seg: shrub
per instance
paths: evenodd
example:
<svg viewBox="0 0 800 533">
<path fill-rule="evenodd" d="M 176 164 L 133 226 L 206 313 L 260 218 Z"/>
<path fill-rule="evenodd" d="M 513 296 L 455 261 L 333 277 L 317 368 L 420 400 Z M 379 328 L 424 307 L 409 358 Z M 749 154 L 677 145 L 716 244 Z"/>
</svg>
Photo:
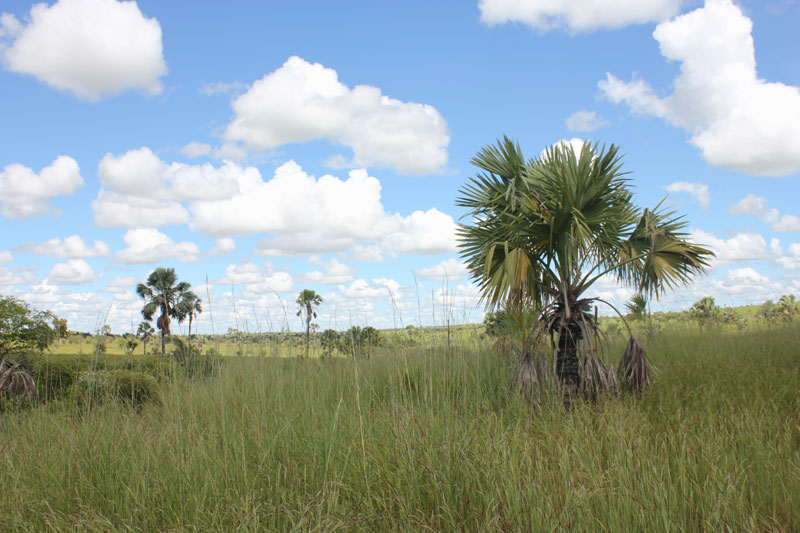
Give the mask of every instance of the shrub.
<svg viewBox="0 0 800 533">
<path fill-rule="evenodd" d="M 89 370 L 80 373 L 74 381 L 70 389 L 71 396 L 77 400 L 80 405 L 88 405 L 100 403 L 109 400 L 118 400 L 138 406 L 148 401 L 160 402 L 158 384 L 153 376 L 141 372 L 126 370 Z"/>
</svg>

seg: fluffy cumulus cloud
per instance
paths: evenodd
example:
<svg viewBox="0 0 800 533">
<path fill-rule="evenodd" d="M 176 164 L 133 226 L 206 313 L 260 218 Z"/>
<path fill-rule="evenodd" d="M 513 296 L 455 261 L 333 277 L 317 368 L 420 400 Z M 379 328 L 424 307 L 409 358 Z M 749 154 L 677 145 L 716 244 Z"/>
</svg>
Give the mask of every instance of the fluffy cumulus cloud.
<svg viewBox="0 0 800 533">
<path fill-rule="evenodd" d="M 741 200 L 729 206 L 729 213 L 736 215 L 749 215 L 760 219 L 766 223 L 776 232 L 800 231 L 800 217 L 794 215 L 786 214 L 781 215 L 778 209 L 768 208 L 766 198 L 749 193 Z"/>
<path fill-rule="evenodd" d="M 233 252 L 236 248 L 235 241 L 231 238 L 221 238 L 214 241 L 212 249 L 207 252 L 206 255 L 213 256 L 224 255 Z"/>
<path fill-rule="evenodd" d="M 711 198 L 708 185 L 700 183 L 680 181 L 669 184 L 666 188 L 666 190 L 671 193 L 679 193 L 684 192 L 689 194 L 703 209 L 707 209 L 710 206 Z"/>
<path fill-rule="evenodd" d="M 695 229 L 690 232 L 690 241 L 706 246 L 715 252 L 716 256 L 712 261 L 712 266 L 716 267 L 736 263 L 766 259 L 775 256 L 779 249 L 778 241 L 774 240 L 768 245 L 764 237 L 756 233 L 739 233 L 727 239 L 722 238 L 699 229 Z"/>
<path fill-rule="evenodd" d="M 94 241 L 92 246 L 87 245 L 81 237 L 77 235 L 73 235 L 63 239 L 57 238 L 50 239 L 44 242 L 30 246 L 30 251 L 36 254 L 40 255 L 57 257 L 67 259 L 79 259 L 93 257 L 107 257 L 112 254 L 108 245 L 101 241 Z"/>
<path fill-rule="evenodd" d="M 480 0 L 481 19 L 485 24 L 494 25 L 509 22 L 520 22 L 539 30 L 565 29 L 574 32 L 586 32 L 602 29 L 612 29 L 637 24 L 661 21 L 677 13 L 682 0 Z"/>
<path fill-rule="evenodd" d="M 27 22 L 23 23 L 10 14 L 3 14 L 0 23 L 0 58 L 5 68 L 11 71 L 31 75 L 57 89 L 69 92 L 81 99 L 91 101 L 132 88 L 140 89 L 150 94 L 161 93 L 162 85 L 159 78 L 168 72 L 162 53 L 162 31 L 157 19 L 143 16 L 135 1 L 99 0 L 60 0 L 51 6 L 41 3 L 32 6 Z"/>
<path fill-rule="evenodd" d="M 308 262 L 322 269 L 320 270 L 314 270 L 303 275 L 303 281 L 307 283 L 337 284 L 345 284 L 354 280 L 355 269 L 343 263 L 335 258 L 325 261 L 317 256 L 310 256 Z"/>
<path fill-rule="evenodd" d="M 261 177 L 256 168 L 250 167 L 244 168 L 228 161 L 218 168 L 210 164 L 192 165 L 174 162 L 170 164 L 163 161 L 148 148 L 144 147 L 116 156 L 107 153 L 98 165 L 98 175 L 103 186 L 92 205 L 96 225 L 107 228 L 140 226 L 158 227 L 189 222 L 189 213 L 180 202 L 221 200 L 230 198 L 239 192 L 238 185 L 242 173 Z"/>
<path fill-rule="evenodd" d="M 662 99 L 645 80 L 636 79 L 626 82 L 609 73 L 598 85 L 607 99 L 617 103 L 625 102 L 634 113 L 655 116 L 684 129 L 691 135 L 690 142 L 702 151 L 703 156 L 710 164 L 754 175 L 767 176 L 785 175 L 800 171 L 800 88 L 781 83 L 769 82 L 757 77 L 751 20 L 730 0 L 707 0 L 704 7 L 659 24 L 653 34 L 666 58 L 680 63 L 680 73 L 673 83 L 674 92 Z"/>
<path fill-rule="evenodd" d="M 788 253 L 783 254 L 775 260 L 775 264 L 787 270 L 800 270 L 800 243 L 792 243 L 788 249 Z"/>
<path fill-rule="evenodd" d="M 38 174 L 31 169 L 20 164 L 12 164 L 5 167 L 0 172 L 0 211 L 5 217 L 15 220 L 22 220 L 36 216 L 40 216 L 51 210 L 51 198 L 62 195 L 68 195 L 73 193 L 84 184 L 77 161 L 67 156 L 59 156 L 52 164 L 42 169 Z"/>
<path fill-rule="evenodd" d="M 3 250 L 5 251 L 0 251 L 0 265 L 13 261 L 13 257 L 11 253 L 7 250 Z"/>
<path fill-rule="evenodd" d="M 241 142 L 251 148 L 262 150 L 274 148 L 292 142 L 303 142 L 322 139 L 351 148 L 354 154 L 352 165 L 390 167 L 402 173 L 421 174 L 442 172 L 446 164 L 449 139 L 446 121 L 436 109 L 429 105 L 400 101 L 383 95 L 379 88 L 363 85 L 350 88 L 340 82 L 336 71 L 317 63 L 311 64 L 298 57 L 290 57 L 283 66 L 254 83 L 248 90 L 233 101 L 234 117 L 224 133 L 227 140 Z"/>
<path fill-rule="evenodd" d="M 87 262 L 81 259 L 75 259 L 62 263 L 56 263 L 47 275 L 47 280 L 57 285 L 87 283 L 93 282 L 99 279 L 99 277 Z"/>
<path fill-rule="evenodd" d="M 191 207 L 193 217 L 190 227 L 210 235 L 229 235 L 266 232 L 275 236 L 258 242 L 257 253 L 264 255 L 294 255 L 342 251 L 360 243 L 376 243 L 385 251 L 405 253 L 437 254 L 455 250 L 455 223 L 451 217 L 435 209 L 416 211 L 405 217 L 385 212 L 381 200 L 381 183 L 362 169 L 350 171 L 345 181 L 328 174 L 317 179 L 307 174 L 292 160 L 277 169 L 272 179 L 264 181 L 257 172 L 240 174 L 238 179 L 239 193 L 228 200 L 194 202 Z"/>
<path fill-rule="evenodd" d="M 579 110 L 568 117 L 565 121 L 567 128 L 571 131 L 586 132 L 595 130 L 608 124 L 608 122 L 598 115 L 595 111 Z"/>
<path fill-rule="evenodd" d="M 229 287 L 243 286 L 241 296 L 247 299 L 257 299 L 266 294 L 278 292 L 287 292 L 292 290 L 294 280 L 290 273 L 282 270 L 275 270 L 269 262 L 261 266 L 248 262 L 240 265 L 232 264 L 226 267 L 224 275 L 219 279 L 214 281 L 213 284 Z"/>
<path fill-rule="evenodd" d="M 297 255 L 341 252 L 355 246 L 364 251 L 372 251 L 373 258 L 359 260 L 380 260 L 380 253 L 435 254 L 454 252 L 456 247 L 455 223 L 452 217 L 434 208 L 412 212 L 406 216 L 386 212 L 381 201 L 381 183 L 364 169 L 351 170 L 345 180 L 328 174 L 319 178 L 307 174 L 292 160 L 277 168 L 272 178 L 265 180 L 257 168 L 228 161 L 218 168 L 210 164 L 196 165 L 163 161 L 148 148 L 140 148 L 117 156 L 108 153 L 99 164 L 98 174 L 103 186 L 92 204 L 96 226 L 111 228 L 149 228 L 188 223 L 191 229 L 219 239 L 209 254 L 229 253 L 236 247 L 230 237 L 237 235 L 265 233 L 270 235 L 259 241 L 256 252 L 261 255 Z"/>
<path fill-rule="evenodd" d="M 433 266 L 420 268 L 414 270 L 414 274 L 420 278 L 424 279 L 440 281 L 458 281 L 464 276 L 468 274 L 467 266 L 462 262 L 455 258 L 451 258 L 445 260 L 438 264 Z"/>
<path fill-rule="evenodd" d="M 181 242 L 175 242 L 167 235 L 151 228 L 136 228 L 127 231 L 123 237 L 126 247 L 115 254 L 115 261 L 130 264 L 152 264 L 167 259 L 173 258 L 183 262 L 196 261 L 200 251 L 196 244 L 187 241 Z"/>
</svg>

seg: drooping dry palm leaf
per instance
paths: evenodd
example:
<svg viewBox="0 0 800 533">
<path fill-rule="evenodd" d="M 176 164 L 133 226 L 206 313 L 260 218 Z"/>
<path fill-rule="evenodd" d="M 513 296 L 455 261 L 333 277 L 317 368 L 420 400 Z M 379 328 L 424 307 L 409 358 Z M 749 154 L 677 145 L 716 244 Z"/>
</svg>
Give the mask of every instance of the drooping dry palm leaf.
<svg viewBox="0 0 800 533">
<path fill-rule="evenodd" d="M 650 368 L 652 365 L 645 351 L 641 346 L 636 339 L 631 336 L 628 342 L 619 365 L 620 369 L 622 382 L 625 387 L 638 393 L 651 386 Z"/>
<path fill-rule="evenodd" d="M 31 403 L 37 398 L 37 389 L 31 371 L 24 365 L 20 363 L 13 363 L 4 358 L 0 363 L 0 397 L 8 399 L 16 403 Z"/>
</svg>

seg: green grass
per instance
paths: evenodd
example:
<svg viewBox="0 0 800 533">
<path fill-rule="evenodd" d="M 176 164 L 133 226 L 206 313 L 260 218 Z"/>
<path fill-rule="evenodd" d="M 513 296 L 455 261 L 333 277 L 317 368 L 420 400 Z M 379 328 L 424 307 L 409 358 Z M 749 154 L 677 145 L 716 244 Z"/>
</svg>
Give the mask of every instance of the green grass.
<svg viewBox="0 0 800 533">
<path fill-rule="evenodd" d="M 263 357 L 228 358 L 216 378 L 163 385 L 160 403 L 136 410 L 114 402 L 88 410 L 63 405 L 3 414 L 0 420 L 0 513 L 3 530 L 183 530 L 256 531 L 267 530 L 370 531 L 397 530 L 738 531 L 792 531 L 800 522 L 800 330 L 787 326 L 768 330 L 670 329 L 643 343 L 659 372 L 653 388 L 641 397 L 605 398 L 566 413 L 558 400 L 536 409 L 507 387 L 511 364 L 474 335 L 461 335 L 449 349 L 432 341 L 405 348 L 393 343 L 368 361 L 339 358 L 326 361 Z"/>
</svg>

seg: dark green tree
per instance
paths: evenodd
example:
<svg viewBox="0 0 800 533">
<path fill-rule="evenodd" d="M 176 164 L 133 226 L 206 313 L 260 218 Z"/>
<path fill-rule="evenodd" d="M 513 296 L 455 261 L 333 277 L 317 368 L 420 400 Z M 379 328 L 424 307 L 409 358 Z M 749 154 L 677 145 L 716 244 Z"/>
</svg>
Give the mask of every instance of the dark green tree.
<svg viewBox="0 0 800 533">
<path fill-rule="evenodd" d="M 43 351 L 56 339 L 57 333 L 52 323 L 56 320 L 53 314 L 47 311 L 37 311 L 33 309 L 25 302 L 13 297 L 0 297 L 0 358 L 32 351 Z"/>
</svg>

